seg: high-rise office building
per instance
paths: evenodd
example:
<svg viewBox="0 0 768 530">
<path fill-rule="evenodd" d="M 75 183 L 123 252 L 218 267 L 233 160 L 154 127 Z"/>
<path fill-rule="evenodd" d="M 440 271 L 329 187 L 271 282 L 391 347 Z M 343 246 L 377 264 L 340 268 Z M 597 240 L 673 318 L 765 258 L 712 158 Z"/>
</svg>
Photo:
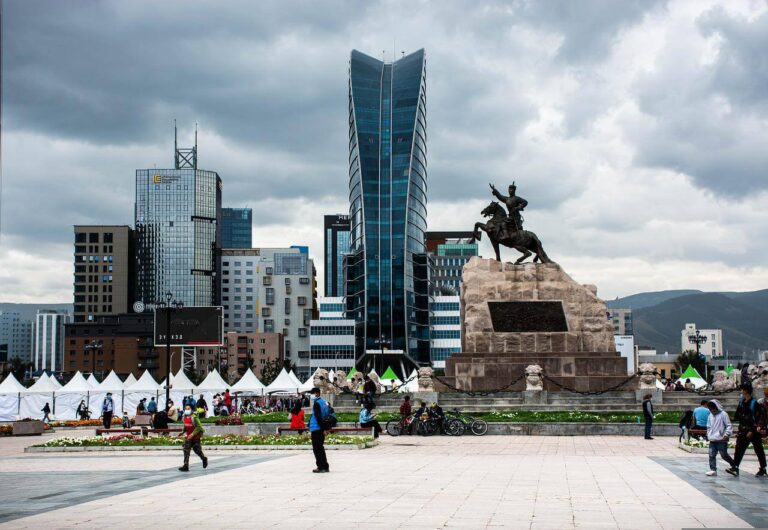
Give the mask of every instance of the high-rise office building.
<svg viewBox="0 0 768 530">
<path fill-rule="evenodd" d="M 473 232 L 426 232 L 426 245 L 433 258 L 432 285 L 437 295 L 459 295 L 462 280 L 463 267 L 471 257 L 478 255 L 478 244 L 472 241 Z"/>
<path fill-rule="evenodd" d="M 344 296 L 344 267 L 343 263 L 344 257 L 349 251 L 350 224 L 348 215 L 337 214 L 324 216 L 324 262 L 325 272 L 324 292 L 326 297 L 335 297 Z"/>
<path fill-rule="evenodd" d="M 215 252 L 220 233 L 222 182 L 217 172 L 197 169 L 197 147 L 189 149 L 176 149 L 175 169 L 136 169 L 135 237 L 136 241 L 136 279 L 135 286 L 137 300 L 150 307 L 163 300 L 168 292 L 177 300 L 188 306 L 214 306 L 216 290 L 216 269 Z"/>
<path fill-rule="evenodd" d="M 134 267 L 133 230 L 128 226 L 106 226 L 74 225 L 74 322 L 94 321 L 97 316 L 127 313 L 133 302 Z"/>
<path fill-rule="evenodd" d="M 70 315 L 67 311 L 45 310 L 38 310 L 35 325 L 34 370 L 47 370 L 51 372 L 59 372 L 63 370 L 64 332 L 64 325 L 70 321 Z"/>
<path fill-rule="evenodd" d="M 220 297 L 223 307 L 225 332 L 252 333 L 281 333 L 283 342 L 282 349 L 284 358 L 297 366 L 297 374 L 308 378 L 310 354 L 309 332 L 310 322 L 316 315 L 316 273 L 313 261 L 301 247 L 291 248 L 221 249 L 221 268 Z"/>
<path fill-rule="evenodd" d="M 377 358 L 386 363 L 383 354 L 401 352 L 414 363 L 429 363 L 428 259 L 425 246 L 427 191 L 426 81 L 425 54 L 423 49 L 390 63 L 383 62 L 355 50 L 351 52 L 349 90 L 349 179 L 350 201 L 350 253 L 346 259 L 346 299 L 348 316 L 357 322 L 356 347 L 361 354 L 379 352 L 368 359 L 376 366 Z M 370 364 L 363 360 L 363 368 Z"/>
<path fill-rule="evenodd" d="M 18 312 L 10 311 L 0 311 L 0 347 L 5 346 L 4 351 L 7 351 L 7 356 L 5 360 L 9 361 L 14 358 L 19 358 L 23 363 L 31 362 L 32 358 L 33 330 L 33 322 Z"/>
<path fill-rule="evenodd" d="M 219 243 L 219 248 L 252 248 L 252 208 L 222 208 L 221 225 L 221 237 Z"/>
</svg>

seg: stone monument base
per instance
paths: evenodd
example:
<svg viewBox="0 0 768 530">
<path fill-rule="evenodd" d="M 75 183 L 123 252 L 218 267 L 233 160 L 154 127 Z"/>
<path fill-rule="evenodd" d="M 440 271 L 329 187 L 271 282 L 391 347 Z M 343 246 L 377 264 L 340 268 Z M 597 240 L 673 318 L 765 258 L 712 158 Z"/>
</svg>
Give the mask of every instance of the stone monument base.
<svg viewBox="0 0 768 530">
<path fill-rule="evenodd" d="M 579 391 L 601 391 L 623 382 L 627 377 L 627 362 L 615 350 L 612 321 L 608 320 L 605 302 L 598 298 L 596 286 L 578 284 L 556 263 L 535 263 L 515 264 L 474 257 L 464 266 L 461 299 L 462 352 L 446 358 L 445 381 L 461 390 L 491 390 L 503 388 L 524 373 L 528 365 L 539 365 L 548 379 L 544 381 L 544 390 L 560 391 L 559 385 Z M 523 391 L 527 386 L 524 378 L 506 390 Z M 621 389 L 635 390 L 631 382 Z"/>
</svg>

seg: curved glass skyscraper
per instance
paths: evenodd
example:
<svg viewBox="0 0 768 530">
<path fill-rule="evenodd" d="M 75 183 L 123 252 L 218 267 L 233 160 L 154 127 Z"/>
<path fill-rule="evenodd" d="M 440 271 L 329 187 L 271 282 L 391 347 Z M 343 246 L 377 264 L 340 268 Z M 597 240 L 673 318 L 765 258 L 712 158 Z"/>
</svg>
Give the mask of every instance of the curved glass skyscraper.
<svg viewBox="0 0 768 530">
<path fill-rule="evenodd" d="M 425 246 L 427 190 L 426 135 L 426 86 L 425 53 L 423 49 L 388 64 L 353 49 L 350 61 L 349 112 L 350 253 L 347 258 L 347 314 L 358 322 L 357 337 L 358 358 L 367 351 L 401 350 L 418 363 L 429 363 L 427 256 Z"/>
</svg>

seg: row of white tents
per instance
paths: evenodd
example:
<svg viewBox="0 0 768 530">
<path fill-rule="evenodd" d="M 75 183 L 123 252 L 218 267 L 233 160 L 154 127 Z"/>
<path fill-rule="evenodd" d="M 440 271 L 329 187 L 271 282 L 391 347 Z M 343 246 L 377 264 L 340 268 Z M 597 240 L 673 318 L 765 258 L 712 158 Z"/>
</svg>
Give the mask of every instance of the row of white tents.
<svg viewBox="0 0 768 530">
<path fill-rule="evenodd" d="M 81 400 L 87 404 L 93 418 L 100 416 L 102 404 L 107 393 L 112 393 L 115 406 L 115 416 L 124 411 L 133 416 L 141 399 L 156 399 L 159 408 L 165 407 L 165 379 L 159 384 L 147 370 L 137 380 L 131 373 L 124 382 L 113 370 L 100 382 L 91 374 L 87 379 L 78 371 L 67 384 L 62 385 L 54 378 L 44 374 L 29 388 L 25 387 L 10 373 L 0 385 L 0 421 L 10 421 L 20 418 L 42 418 L 44 405 L 48 403 L 52 411 L 51 416 L 59 421 L 76 419 L 76 412 Z M 293 395 L 309 391 L 314 385 L 314 374 L 302 383 L 294 373 L 283 369 L 271 384 L 265 386 L 250 369 L 239 380 L 230 386 L 215 369 L 198 385 L 194 385 L 182 371 L 171 377 L 170 399 L 180 405 L 184 397 L 190 395 L 203 395 L 210 408 L 214 395 L 228 389 L 234 394 L 259 395 Z M 380 381 L 387 387 L 397 386 L 400 391 L 415 392 L 418 388 L 415 371 L 404 386 L 399 380 Z M 331 370 L 328 377 L 333 381 L 336 376 Z"/>
</svg>

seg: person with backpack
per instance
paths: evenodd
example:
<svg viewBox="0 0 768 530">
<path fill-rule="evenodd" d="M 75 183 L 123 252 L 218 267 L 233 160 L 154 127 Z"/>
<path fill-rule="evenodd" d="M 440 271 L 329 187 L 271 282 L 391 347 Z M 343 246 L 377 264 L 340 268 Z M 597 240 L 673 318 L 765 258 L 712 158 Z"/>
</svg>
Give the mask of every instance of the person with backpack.
<svg viewBox="0 0 768 530">
<path fill-rule="evenodd" d="M 51 409 L 49 403 L 50 402 L 46 402 L 44 406 L 41 410 L 42 413 L 43 411 L 44 416 L 42 421 L 46 423 L 48 423 L 51 421 L 50 418 Z"/>
<path fill-rule="evenodd" d="M 643 412 L 645 423 L 645 439 L 652 440 L 651 431 L 652 430 L 653 416 L 654 415 L 652 401 L 651 403 L 652 395 L 650 394 L 646 394 L 642 403 Z"/>
<path fill-rule="evenodd" d="M 729 437 L 733 435 L 730 419 L 718 400 L 713 400 L 707 403 L 710 414 L 707 419 L 707 437 L 709 441 L 709 465 L 710 469 L 705 476 L 717 476 L 716 463 L 716 459 L 718 452 L 721 458 L 734 467 L 734 460 L 728 455 L 727 448 Z"/>
<path fill-rule="evenodd" d="M 766 477 L 766 459 L 762 442 L 760 430 L 764 430 L 765 424 L 763 409 L 752 396 L 753 390 L 751 383 L 743 383 L 740 387 L 742 395 L 738 405 L 735 418 L 739 422 L 734 459 L 734 463 L 726 472 L 734 476 L 739 476 L 739 466 L 748 446 L 752 444 L 759 462 L 759 469 L 755 477 Z"/>
<path fill-rule="evenodd" d="M 330 419 L 331 413 L 329 405 L 322 399 L 320 389 L 314 386 L 311 391 L 312 414 L 309 425 L 312 447 L 316 462 L 316 467 L 312 473 L 325 473 L 329 472 L 329 466 L 324 448 L 325 432 L 330 429 Z"/>
<path fill-rule="evenodd" d="M 184 430 L 178 435 L 185 437 L 183 448 L 184 461 L 183 466 L 178 469 L 183 472 L 189 472 L 189 462 L 190 452 L 193 451 L 201 458 L 203 468 L 207 468 L 208 464 L 208 460 L 203 453 L 200 441 L 204 432 L 202 425 L 198 417 L 193 411 L 192 405 L 188 404 L 184 406 L 184 415 L 183 420 Z"/>
</svg>

